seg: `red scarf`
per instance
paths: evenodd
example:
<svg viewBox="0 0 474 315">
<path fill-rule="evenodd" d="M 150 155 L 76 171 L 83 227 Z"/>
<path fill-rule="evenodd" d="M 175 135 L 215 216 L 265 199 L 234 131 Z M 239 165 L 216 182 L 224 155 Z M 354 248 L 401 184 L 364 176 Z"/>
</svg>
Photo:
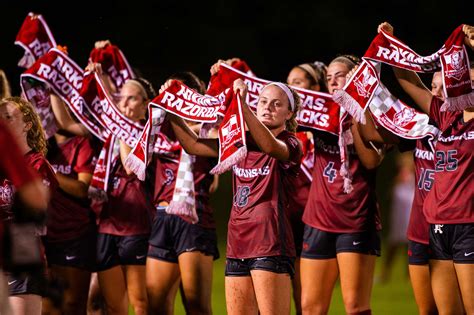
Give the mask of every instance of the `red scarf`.
<svg viewBox="0 0 474 315">
<path fill-rule="evenodd" d="M 127 80 L 135 77 L 132 69 L 124 55 L 117 46 L 108 44 L 103 48 L 95 48 L 90 52 L 89 62 L 100 63 L 105 73 L 107 73 L 114 82 L 117 89 L 120 89 Z"/>
<path fill-rule="evenodd" d="M 115 136 L 111 135 L 107 139 L 104 144 L 99 155 L 94 171 L 92 179 L 88 190 L 88 194 L 90 198 L 98 202 L 95 206 L 96 209 L 100 208 L 103 202 L 107 201 L 107 193 L 110 176 L 111 171 L 112 167 L 118 159 L 120 154 L 119 149 L 119 144 Z"/>
<path fill-rule="evenodd" d="M 52 89 L 65 103 L 81 123 L 93 134 L 100 139 L 105 140 L 108 133 L 95 120 L 80 94 L 83 82 L 83 71 L 66 53 L 54 48 L 40 58 L 28 69 L 21 76 L 20 83 L 25 96 L 37 108 L 48 138 L 56 131 L 54 121 L 54 114 L 50 108 L 49 95 L 44 88 Z"/>
<path fill-rule="evenodd" d="M 221 174 L 230 169 L 234 165 L 246 157 L 247 153 L 244 118 L 243 119 L 241 99 L 240 95 L 234 93 L 232 88 L 228 90 L 225 101 L 221 110 L 225 109 L 225 114 L 218 131 L 219 141 L 219 157 L 218 164 L 209 172 L 212 174 Z"/>
<path fill-rule="evenodd" d="M 51 48 L 56 47 L 56 42 L 44 18 L 40 15 L 35 16 L 35 13 L 30 12 L 24 21 L 16 37 L 15 44 L 21 46 L 25 51 L 24 55 L 21 59 L 18 64 L 20 67 L 27 68 L 31 67 L 36 60 L 48 52 Z"/>
<path fill-rule="evenodd" d="M 319 92 L 298 88 L 292 88 L 297 91 L 301 99 L 302 106 L 297 116 L 297 121 L 300 126 L 327 132 L 337 135 L 339 132 L 339 107 L 332 99 L 330 94 Z M 212 76 L 209 88 L 207 94 L 215 96 L 223 101 L 226 90 L 232 88 L 234 81 L 239 78 L 245 81 L 248 87 L 248 91 L 246 101 L 252 108 L 256 108 L 260 92 L 270 81 L 251 76 L 225 64 L 221 64 L 220 69 L 216 75 Z"/>
<path fill-rule="evenodd" d="M 160 132 L 160 126 L 163 121 L 165 116 L 165 112 L 169 112 L 187 120 L 202 122 L 216 122 L 219 109 L 222 103 L 214 97 L 201 95 L 175 79 L 168 88 L 150 102 L 148 109 L 149 117 L 144 131 L 141 135 L 137 145 L 133 149 L 127 158 L 126 165 L 141 179 L 145 179 L 145 170 L 152 155 L 155 150 L 157 136 Z"/>
<path fill-rule="evenodd" d="M 87 73 L 84 81 L 85 85 L 81 92 L 85 104 L 87 104 L 99 124 L 106 128 L 109 134 L 104 144 L 97 163 L 89 190 L 90 197 L 104 202 L 108 186 L 109 175 L 113 166 L 118 159 L 119 153 L 119 139 L 132 148 L 136 145 L 141 134 L 142 134 L 143 128 L 140 124 L 129 119 L 120 112 L 107 93 L 102 83 L 98 74 Z"/>
<path fill-rule="evenodd" d="M 378 63 L 385 63 L 392 66 L 422 73 L 430 73 L 442 70 L 444 83 L 443 88 L 447 98 L 441 109 L 455 111 L 474 106 L 474 93 L 471 86 L 469 61 L 464 42 L 464 34 L 460 25 L 450 36 L 441 49 L 429 56 L 420 56 L 401 41 L 383 31 L 376 36 L 366 52 L 360 67 L 347 83 L 343 91 L 338 91 L 335 95 L 335 99 L 359 121 L 364 122 L 363 112 L 374 100 L 374 96 L 383 93 L 378 88 L 385 88 L 380 84 L 379 71 L 375 66 Z"/>
</svg>

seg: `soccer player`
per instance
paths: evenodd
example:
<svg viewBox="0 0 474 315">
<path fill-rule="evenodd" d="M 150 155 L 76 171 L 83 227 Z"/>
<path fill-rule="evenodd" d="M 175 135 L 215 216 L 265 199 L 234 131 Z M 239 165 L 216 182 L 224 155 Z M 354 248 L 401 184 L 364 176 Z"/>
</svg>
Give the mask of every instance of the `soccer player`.
<svg viewBox="0 0 474 315">
<path fill-rule="evenodd" d="M 40 119 L 30 103 L 18 97 L 11 97 L 0 100 L 0 118 L 9 128 L 28 164 L 39 173 L 43 183 L 48 188 L 50 193 L 54 192 L 58 185 L 54 172 L 44 156 L 46 152 L 46 141 Z M 37 272 L 27 273 L 23 275 L 10 274 L 8 277 L 8 282 L 10 294 L 9 300 L 14 314 L 41 314 L 41 297 L 44 292 L 45 280 L 44 270 Z M 7 202 L 2 209 L 2 219 L 8 221 L 13 220 L 18 214 L 13 213 L 11 208 L 12 204 Z M 3 190 L 8 189 L 12 195 L 13 189 L 12 183 L 8 181 L 3 181 Z M 39 226 L 37 233 L 44 236 L 44 226 Z"/>
<path fill-rule="evenodd" d="M 96 251 L 94 246 L 97 242 L 97 230 L 95 220 L 88 198 L 88 189 L 94 169 L 94 159 L 95 153 L 88 138 L 79 136 L 73 136 L 66 132 L 61 130 L 50 139 L 50 146 L 47 157 L 54 169 L 59 183 L 59 189 L 54 193 L 48 210 L 47 233 L 44 239 L 47 259 L 50 266 L 52 276 L 65 285 L 62 307 L 63 312 L 69 314 L 85 314 L 86 310 L 91 272 L 95 270 Z M 61 101 L 57 96 L 51 95 L 52 102 Z"/>
<path fill-rule="evenodd" d="M 338 137 L 323 132 L 314 132 L 315 158 L 312 184 L 303 217 L 305 225 L 301 261 L 302 305 L 303 314 L 327 314 L 335 282 L 340 277 L 344 305 L 348 314 L 370 314 L 370 298 L 376 257 L 380 255 L 380 218 L 375 195 L 375 171 L 383 157 L 370 147 L 365 145 L 360 137 L 356 123 L 352 123 L 350 130 L 354 144 L 347 147 L 349 159 L 349 172 L 352 179 L 352 192 L 344 193 L 343 188 L 346 179 L 340 173 L 341 163 Z M 342 89 L 346 81 L 346 75 L 358 62 L 357 58 L 349 55 L 336 57 L 329 65 L 327 73 L 328 90 L 332 94 L 337 89 Z"/>
<path fill-rule="evenodd" d="M 149 243 L 148 257 L 146 265 L 147 271 L 147 289 L 150 311 L 157 314 L 173 314 L 174 304 L 178 288 L 181 284 L 184 306 L 189 314 L 212 314 L 211 297 L 213 273 L 213 260 L 218 259 L 217 238 L 213 210 L 210 205 L 210 193 L 217 189 L 215 181 L 219 177 L 208 174 L 217 160 L 198 156 L 194 159 L 193 169 L 196 209 L 199 221 L 195 225 L 177 215 L 166 213 L 166 209 L 172 199 L 177 180 L 180 155 L 181 151 L 169 121 L 165 121 L 160 130 L 171 146 L 175 146 L 175 151 L 164 154 L 155 154 L 152 163 L 156 171 L 155 176 L 154 205 L 157 210 L 153 223 Z M 200 79 L 190 72 L 182 72 L 172 75 L 170 79 L 178 80 L 201 94 L 205 94 L 205 87 Z M 197 124 L 190 127 L 198 132 L 201 124 Z"/>
<path fill-rule="evenodd" d="M 247 87 L 242 80 L 235 80 L 234 85 L 234 92 L 240 94 L 244 119 L 248 128 L 247 137 L 248 154 L 246 158 L 233 167 L 234 200 L 228 227 L 226 274 L 226 301 L 228 314 L 290 314 L 290 278 L 294 272 L 293 261 L 296 254 L 288 214 L 288 191 L 283 187 L 290 187 L 297 174 L 302 153 L 299 142 L 293 133 L 296 128 L 295 116 L 299 106 L 299 97 L 294 91 L 281 83 L 270 83 L 260 93 L 256 115 L 245 102 Z M 212 157 L 218 157 L 218 143 L 216 139 L 201 139 L 180 119 L 175 116 L 171 116 L 172 125 L 176 135 L 184 149 L 190 154 Z M 211 68 L 218 70 L 219 63 Z"/>
<path fill-rule="evenodd" d="M 301 314 L 301 292 L 300 269 L 300 259 L 303 240 L 304 224 L 302 220 L 304 209 L 306 205 L 311 184 L 314 160 L 314 143 L 312 133 L 307 131 L 300 131 L 295 134 L 302 143 L 303 155 L 300 172 L 294 184 L 293 189 L 294 193 L 289 194 L 290 200 L 290 218 L 295 244 L 296 251 L 295 270 L 295 275 L 292 280 L 293 290 L 293 296 L 297 314 Z M 327 88 L 326 79 L 327 68 L 325 64 L 321 62 L 301 64 L 293 68 L 288 75 L 287 82 L 289 85 L 305 89 L 324 92 L 328 92 Z"/>
</svg>

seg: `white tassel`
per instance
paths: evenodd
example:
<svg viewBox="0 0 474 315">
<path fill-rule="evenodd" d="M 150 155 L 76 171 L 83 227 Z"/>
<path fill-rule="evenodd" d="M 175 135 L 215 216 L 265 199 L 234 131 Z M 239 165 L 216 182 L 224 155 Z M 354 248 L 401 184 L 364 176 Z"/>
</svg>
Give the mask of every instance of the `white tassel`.
<svg viewBox="0 0 474 315">
<path fill-rule="evenodd" d="M 210 174 L 221 174 L 227 171 L 246 157 L 247 153 L 247 149 L 245 145 L 233 153 L 230 157 L 219 163 L 210 171 Z"/>
</svg>

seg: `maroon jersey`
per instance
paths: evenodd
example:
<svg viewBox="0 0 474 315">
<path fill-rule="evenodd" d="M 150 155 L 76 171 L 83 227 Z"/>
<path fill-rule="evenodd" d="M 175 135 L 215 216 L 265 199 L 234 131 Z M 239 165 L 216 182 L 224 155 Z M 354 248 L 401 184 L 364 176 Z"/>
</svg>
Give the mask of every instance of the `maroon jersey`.
<svg viewBox="0 0 474 315">
<path fill-rule="evenodd" d="M 7 172 L 5 177 L 0 178 L 0 217 L 1 221 L 5 221 L 13 219 L 12 207 L 15 190 L 15 182 L 23 184 L 25 179 L 33 176 L 29 167 L 24 167 L 20 170 L 13 168 L 11 163 L 9 166 L 9 172 L 16 171 L 16 174 L 12 175 Z M 15 167 L 19 168 L 18 161 L 23 161 L 37 172 L 42 180 L 44 185 L 49 188 L 51 195 L 57 189 L 58 184 L 53 170 L 42 154 L 31 151 L 24 156 L 21 156 L 15 160 Z"/>
<path fill-rule="evenodd" d="M 144 181 L 140 181 L 134 174 L 128 176 L 119 158 L 111 173 L 109 187 L 107 194 L 108 201 L 105 202 L 100 212 L 98 221 L 99 225 L 99 233 L 109 234 L 123 236 L 142 235 L 150 233 L 150 223 L 154 213 L 153 205 L 151 199 L 150 184 L 148 180 Z M 147 172 L 151 169 L 147 167 Z"/>
<path fill-rule="evenodd" d="M 3 124 L 0 124 L 0 148 L 9 148 L 1 154 L 0 163 L 0 225 L 5 220 L 12 218 L 12 214 L 11 211 L 15 189 L 14 187 L 18 188 L 32 181 L 38 177 L 31 167 L 24 167 L 28 164 L 25 158 L 21 153 L 13 137 Z"/>
<path fill-rule="evenodd" d="M 289 194 L 290 214 L 291 212 L 292 217 L 299 217 L 300 221 L 307 201 L 310 188 L 314 161 L 314 147 L 311 140 L 306 136 L 306 132 L 298 132 L 296 135 L 302 144 L 303 155 L 301 163 L 301 168 L 299 173 L 297 177 L 294 182 L 294 193 Z"/>
<path fill-rule="evenodd" d="M 91 221 L 91 210 L 90 208 L 88 198 L 80 199 L 72 196 L 60 189 L 53 194 L 48 211 L 47 230 L 47 236 L 48 241 L 62 241 L 72 239 L 81 235 L 88 227 Z M 78 180 L 78 173 L 84 173 L 93 174 L 94 168 L 93 162 L 94 156 L 94 152 L 88 139 L 84 137 L 73 137 L 60 144 L 55 149 L 48 151 L 48 159 L 55 171 L 73 179 Z"/>
<path fill-rule="evenodd" d="M 213 216 L 213 210 L 210 204 L 210 199 L 209 188 L 213 181 L 213 175 L 209 174 L 210 171 L 217 162 L 213 159 L 202 157 L 195 157 L 195 161 L 193 167 L 194 184 L 196 204 L 196 210 L 199 218 L 198 225 L 207 228 L 215 228 L 215 222 Z M 155 207 L 161 202 L 165 201 L 169 204 L 172 200 L 176 182 L 180 156 L 180 151 L 178 150 L 170 154 L 162 155 L 155 154 L 154 159 L 155 167 L 156 171 L 155 175 L 154 184 L 153 202 Z M 173 143 L 177 140 L 170 126 L 165 123 L 161 130 L 167 138 Z"/>
<path fill-rule="evenodd" d="M 3 124 L 0 124 L 0 148 L 7 148 L 9 149 L 2 152 L 0 160 L 0 267 L 2 266 L 3 238 L 4 220 L 12 217 L 11 209 L 12 207 L 15 188 L 20 188 L 24 185 L 34 181 L 38 176 L 28 165 L 16 144 L 15 140 L 8 130 L 4 126 Z"/>
<path fill-rule="evenodd" d="M 440 129 L 441 133 L 436 144 L 436 149 L 434 157 L 435 161 L 435 171 L 433 188 L 426 198 L 424 205 L 424 213 L 429 223 L 436 224 L 451 224 L 474 223 L 474 147 L 474 119 L 464 123 L 462 111 L 452 112 L 440 112 L 442 101 L 434 97 L 433 98 L 430 111 L 430 117 L 436 122 Z"/>
<path fill-rule="evenodd" d="M 375 191 L 375 171 L 364 168 L 359 159 L 352 144 L 348 148 L 353 190 L 350 194 L 343 193 L 343 178 L 339 173 L 341 165 L 338 141 L 338 137 L 322 132 L 314 132 L 315 158 L 312 183 L 309 196 L 302 220 L 308 225 L 321 230 L 336 233 L 353 233 L 376 229 L 381 230 L 380 216 L 377 205 Z"/>
<path fill-rule="evenodd" d="M 27 163 L 35 169 L 43 180 L 43 184 L 49 188 L 51 195 L 52 195 L 59 185 L 56 178 L 54 170 L 46 159 L 42 154 L 37 152 L 29 151 L 25 156 Z"/>
<path fill-rule="evenodd" d="M 294 134 L 287 131 L 282 131 L 277 138 L 285 142 L 290 152 L 289 161 L 280 161 L 261 152 L 248 131 L 247 134 L 247 144 L 248 152 L 246 158 L 233 167 L 233 203 L 228 226 L 227 257 L 240 259 L 282 255 L 291 257 L 295 256 L 295 248 L 289 219 L 288 188 L 293 187 L 293 182 L 298 173 L 302 154 L 300 144 Z"/>
<path fill-rule="evenodd" d="M 429 244 L 429 225 L 423 213 L 423 204 L 425 199 L 432 187 L 434 182 L 434 154 L 424 140 L 416 140 L 416 147 L 414 151 L 415 171 L 415 179 L 418 187 L 415 190 L 407 233 L 408 239 L 414 241 L 424 244 Z"/>
<path fill-rule="evenodd" d="M 216 162 L 211 159 L 202 157 L 196 157 L 193 167 L 194 184 L 196 204 L 196 210 L 199 218 L 198 225 L 207 228 L 215 228 L 215 222 L 213 218 L 213 211 L 210 202 L 209 189 L 214 177 L 208 173 Z M 156 168 L 153 202 L 156 208 L 163 200 L 169 204 L 172 200 L 176 182 L 179 163 L 179 156 L 173 158 L 169 157 L 157 156 L 154 161 Z"/>
</svg>

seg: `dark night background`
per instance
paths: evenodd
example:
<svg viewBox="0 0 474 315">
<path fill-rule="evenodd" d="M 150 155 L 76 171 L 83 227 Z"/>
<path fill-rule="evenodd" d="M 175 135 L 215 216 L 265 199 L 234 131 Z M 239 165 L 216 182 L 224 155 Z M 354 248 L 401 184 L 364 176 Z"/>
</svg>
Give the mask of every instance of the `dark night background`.
<svg viewBox="0 0 474 315">
<path fill-rule="evenodd" d="M 474 24 L 473 1 L 417 1 L 411 0 L 370 2 L 365 0 L 343 2 L 331 0 L 327 1 L 226 1 L 222 0 L 200 1 L 147 1 L 141 0 L 119 1 L 22 1 L 2 0 L 2 17 L 0 21 L 1 68 L 5 70 L 12 84 L 14 95 L 19 92 L 18 82 L 21 71 L 16 64 L 23 54 L 22 49 L 13 44 L 16 34 L 28 12 L 42 13 L 59 44 L 67 46 L 71 57 L 81 66 L 85 67 L 88 56 L 96 40 L 109 39 L 121 48 L 131 65 L 136 68 L 157 87 L 172 73 L 181 70 L 191 70 L 207 81 L 209 77 L 209 68 L 219 58 L 239 57 L 245 60 L 259 77 L 272 80 L 285 81 L 288 73 L 294 65 L 319 60 L 327 63 L 339 53 L 362 55 L 375 35 L 378 24 L 388 20 L 395 28 L 395 34 L 422 55 L 427 55 L 439 49 L 452 31 L 461 23 Z M 393 176 L 393 158 L 389 156 L 380 173 L 379 197 L 383 208 L 388 204 L 390 180 Z M 216 201 L 217 215 L 228 213 L 230 198 L 229 176 L 227 173 L 219 190 L 219 196 L 229 196 Z"/>
</svg>

